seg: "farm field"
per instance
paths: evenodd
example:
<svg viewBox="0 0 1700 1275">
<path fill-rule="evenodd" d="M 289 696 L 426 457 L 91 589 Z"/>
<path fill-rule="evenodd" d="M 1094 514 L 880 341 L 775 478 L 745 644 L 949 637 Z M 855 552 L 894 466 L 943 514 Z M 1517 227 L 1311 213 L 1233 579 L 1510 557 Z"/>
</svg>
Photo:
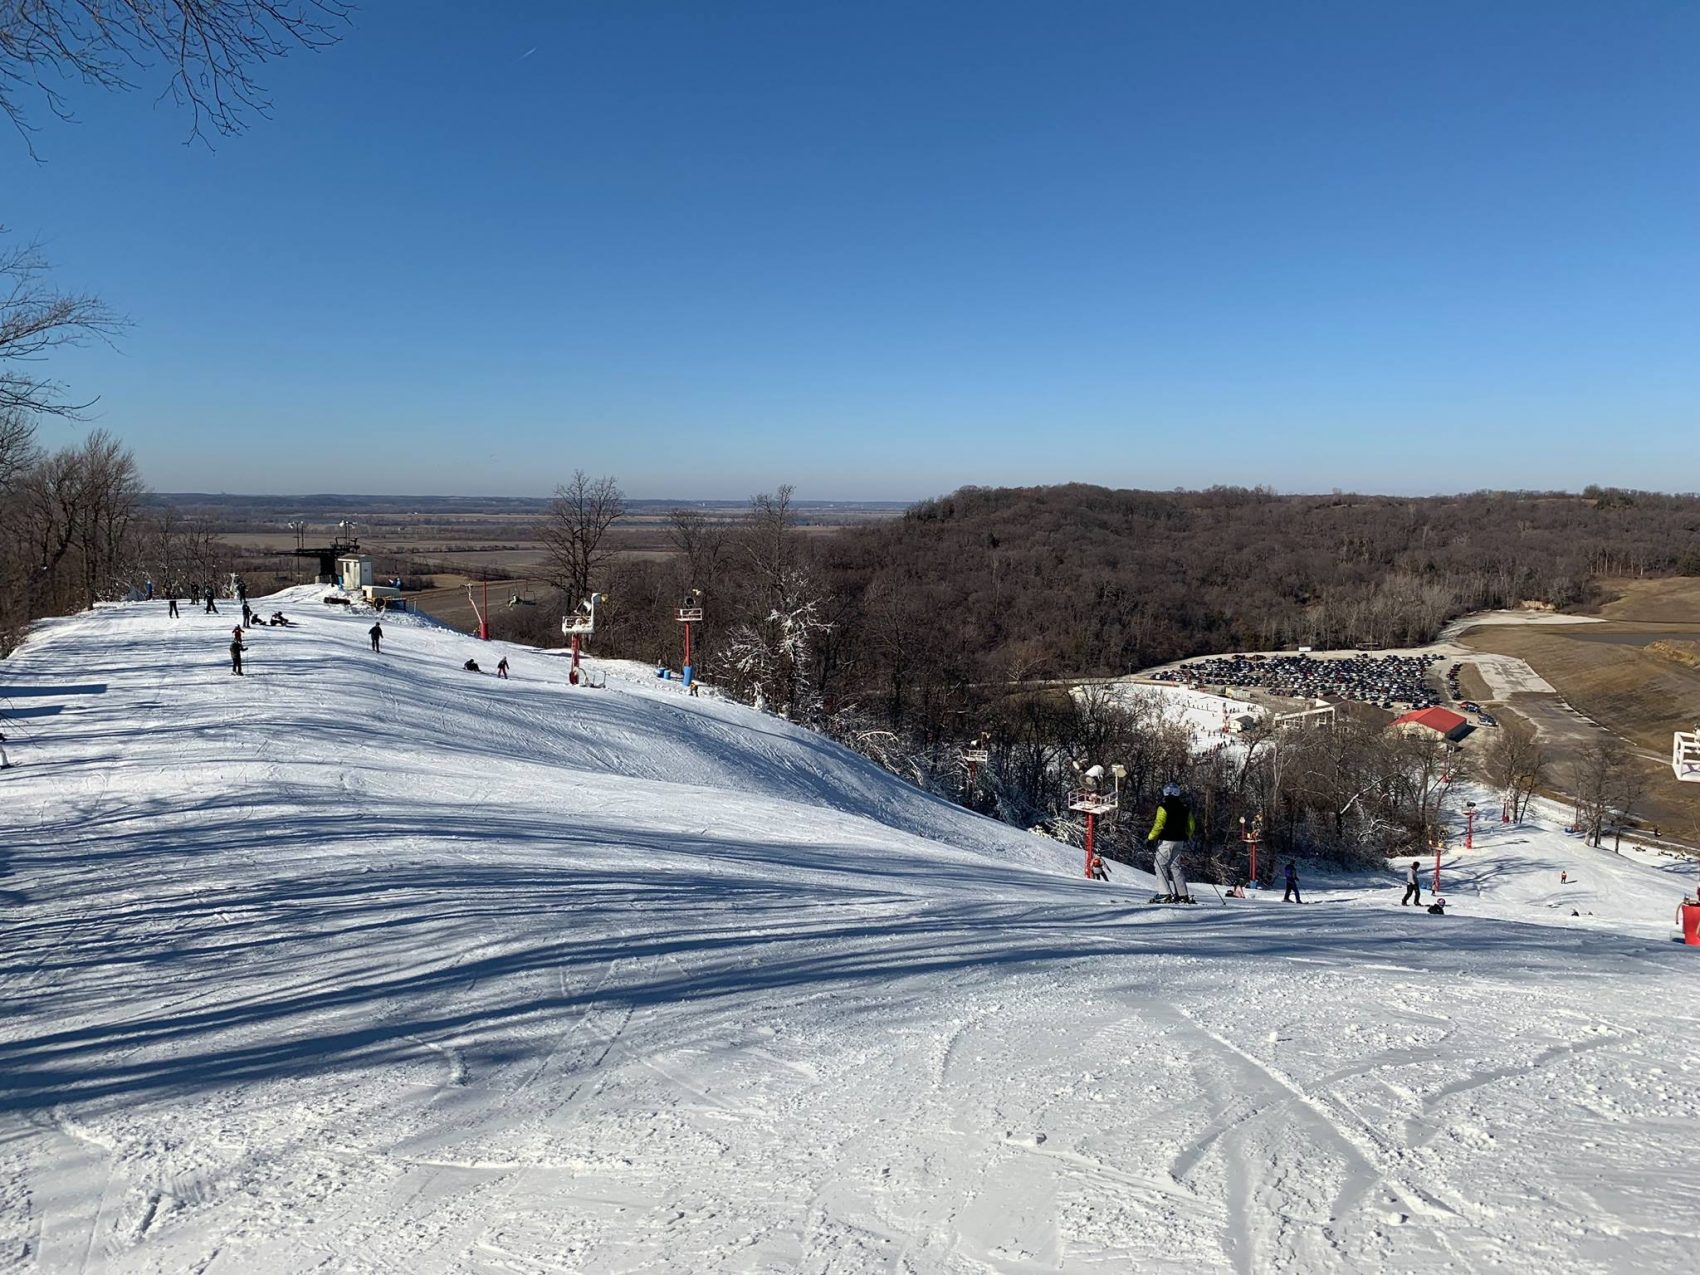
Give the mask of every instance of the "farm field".
<svg viewBox="0 0 1700 1275">
<path fill-rule="evenodd" d="M 1601 608 L 1601 622 L 1575 625 L 1487 626 L 1471 629 L 1459 639 L 1468 648 L 1522 659 L 1551 684 L 1555 693 L 1519 692 L 1495 702 L 1535 724 L 1554 751 L 1558 776 L 1580 749 L 1596 736 L 1595 724 L 1622 737 L 1647 757 L 1651 782 L 1643 818 L 1674 829 L 1691 839 L 1700 832 L 1700 785 L 1677 783 L 1666 765 L 1672 732 L 1700 721 L 1700 670 L 1651 649 L 1653 642 L 1678 643 L 1700 641 L 1700 578 L 1613 582 L 1621 595 Z"/>
</svg>

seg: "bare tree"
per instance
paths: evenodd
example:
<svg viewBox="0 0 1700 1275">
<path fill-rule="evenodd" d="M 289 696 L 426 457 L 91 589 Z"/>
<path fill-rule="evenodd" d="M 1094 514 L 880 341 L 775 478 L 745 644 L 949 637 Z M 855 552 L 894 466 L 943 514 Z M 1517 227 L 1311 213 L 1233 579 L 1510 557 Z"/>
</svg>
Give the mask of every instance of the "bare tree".
<svg viewBox="0 0 1700 1275">
<path fill-rule="evenodd" d="M 698 509 L 676 508 L 668 515 L 668 538 L 684 562 L 687 588 L 710 591 L 726 550 L 730 528 L 726 522 L 714 520 Z"/>
<path fill-rule="evenodd" d="M 614 552 L 606 538 L 611 527 L 625 512 L 624 496 L 612 475 L 594 479 L 577 469 L 569 482 L 558 487 L 539 535 L 547 553 L 547 570 L 552 583 L 566 594 L 569 607 L 588 597 Z"/>
<path fill-rule="evenodd" d="M 34 244 L 0 248 L 0 420 L 14 422 L 30 413 L 74 417 L 89 404 L 69 401 L 63 385 L 29 368 L 57 347 L 107 338 L 122 325 L 102 303 L 90 295 L 58 291 L 46 280 L 48 265 Z"/>
<path fill-rule="evenodd" d="M 252 73 L 261 65 L 299 49 L 320 49 L 336 42 L 351 9 L 343 0 L 13 0 L 0 6 L 0 109 L 29 144 L 30 125 L 23 98 L 35 95 L 59 118 L 71 118 L 61 85 L 76 80 L 103 90 L 131 90 L 142 74 L 162 67 L 169 76 L 162 92 L 191 113 L 190 137 L 203 137 L 206 129 L 225 135 L 241 132 L 250 116 L 268 114 L 270 105 Z"/>
<path fill-rule="evenodd" d="M 1627 748 L 1616 737 L 1605 737 L 1588 746 L 1572 763 L 1570 778 L 1578 821 L 1592 846 L 1599 846 L 1603 832 L 1609 824 L 1627 818 L 1641 795 L 1645 782 Z"/>
<path fill-rule="evenodd" d="M 1518 822 L 1524 817 L 1534 794 L 1546 778 L 1547 759 L 1544 747 L 1538 742 L 1532 730 L 1517 723 L 1508 721 L 1485 751 L 1484 766 L 1489 780 L 1503 790 L 1511 817 Z"/>
</svg>

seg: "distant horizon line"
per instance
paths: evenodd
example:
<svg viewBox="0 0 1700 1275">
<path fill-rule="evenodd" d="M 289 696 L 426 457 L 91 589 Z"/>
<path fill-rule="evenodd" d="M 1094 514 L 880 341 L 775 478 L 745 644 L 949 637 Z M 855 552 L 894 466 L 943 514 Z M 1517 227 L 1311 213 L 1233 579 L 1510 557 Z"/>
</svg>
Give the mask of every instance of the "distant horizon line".
<svg viewBox="0 0 1700 1275">
<path fill-rule="evenodd" d="M 1465 491 L 1398 492 L 1332 487 L 1325 490 L 1283 491 L 1268 485 L 1221 484 L 1141 488 L 1122 487 L 1076 480 L 1061 482 L 996 484 L 964 483 L 945 491 L 901 499 L 835 498 L 811 498 L 793 495 L 793 505 L 809 507 L 903 508 L 968 491 L 1009 491 L 1054 489 L 1075 486 L 1160 495 L 1198 495 L 1223 491 L 1262 493 L 1280 499 L 1335 496 L 1406 500 L 1440 500 L 1479 496 L 1560 497 L 1585 498 L 1592 492 L 1700 499 L 1700 492 L 1667 490 L 1608 484 L 1590 483 L 1577 490 L 1561 488 L 1476 488 Z M 303 501 L 456 501 L 540 503 L 555 500 L 555 494 L 505 495 L 470 493 L 415 492 L 407 493 L 179 491 L 148 490 L 144 499 L 186 500 Z M 625 495 L 628 505 L 659 506 L 748 506 L 753 497 L 653 497 Z"/>
</svg>

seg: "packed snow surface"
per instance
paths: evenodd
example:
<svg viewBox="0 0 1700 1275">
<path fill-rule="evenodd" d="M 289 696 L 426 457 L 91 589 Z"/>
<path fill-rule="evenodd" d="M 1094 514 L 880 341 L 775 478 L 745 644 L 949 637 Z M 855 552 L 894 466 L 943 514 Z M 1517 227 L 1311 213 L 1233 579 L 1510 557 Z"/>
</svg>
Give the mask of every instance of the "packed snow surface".
<svg viewBox="0 0 1700 1275">
<path fill-rule="evenodd" d="M 1476 849 L 1448 856 L 1445 916 L 1400 907 L 1398 874 L 1332 878 L 1305 870 L 1303 907 L 1267 895 L 1182 909 L 1144 906 L 1151 878 L 1121 868 L 1108 886 L 1079 880 L 1078 853 L 954 809 L 782 721 L 609 664 L 607 689 L 567 688 L 561 658 L 509 647 L 512 681 L 460 669 L 471 654 L 490 671 L 502 650 L 406 617 L 386 617 L 383 653 L 368 649 L 369 614 L 344 613 L 302 590 L 259 603 L 301 623 L 252 633 L 247 676 L 227 671 L 229 617 L 134 603 L 48 624 L 0 669 L 10 756 L 0 828 L 0 1270 L 62 1272 L 930 1272 L 1677 1271 L 1693 1265 L 1700 1073 L 1692 995 L 1700 954 L 1669 940 L 1691 865 L 1650 853 L 1591 850 L 1551 826 L 1483 825 Z"/>
</svg>

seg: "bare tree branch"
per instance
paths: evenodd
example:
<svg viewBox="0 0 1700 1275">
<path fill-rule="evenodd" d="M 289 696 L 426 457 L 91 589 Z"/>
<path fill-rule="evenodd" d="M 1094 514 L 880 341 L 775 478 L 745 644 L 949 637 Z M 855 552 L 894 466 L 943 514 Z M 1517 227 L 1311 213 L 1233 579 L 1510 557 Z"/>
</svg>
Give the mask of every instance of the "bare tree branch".
<svg viewBox="0 0 1700 1275">
<path fill-rule="evenodd" d="M 169 74 L 161 94 L 191 112 L 190 139 L 204 139 L 207 130 L 228 136 L 242 131 L 251 117 L 267 115 L 271 105 L 252 73 L 261 65 L 300 49 L 320 49 L 337 41 L 352 9 L 344 0 L 0 0 L 0 109 L 32 149 L 25 98 L 38 97 L 60 119 L 71 118 L 63 88 L 74 81 L 109 90 L 132 90 L 144 73 L 163 66 Z"/>
<path fill-rule="evenodd" d="M 90 404 L 69 401 L 63 384 L 25 369 L 22 365 L 38 361 L 54 348 L 108 339 L 124 325 L 94 296 L 58 291 L 46 281 L 47 264 L 34 243 L 17 247 L 0 248 L 0 415 L 34 413 L 74 418 Z"/>
</svg>

